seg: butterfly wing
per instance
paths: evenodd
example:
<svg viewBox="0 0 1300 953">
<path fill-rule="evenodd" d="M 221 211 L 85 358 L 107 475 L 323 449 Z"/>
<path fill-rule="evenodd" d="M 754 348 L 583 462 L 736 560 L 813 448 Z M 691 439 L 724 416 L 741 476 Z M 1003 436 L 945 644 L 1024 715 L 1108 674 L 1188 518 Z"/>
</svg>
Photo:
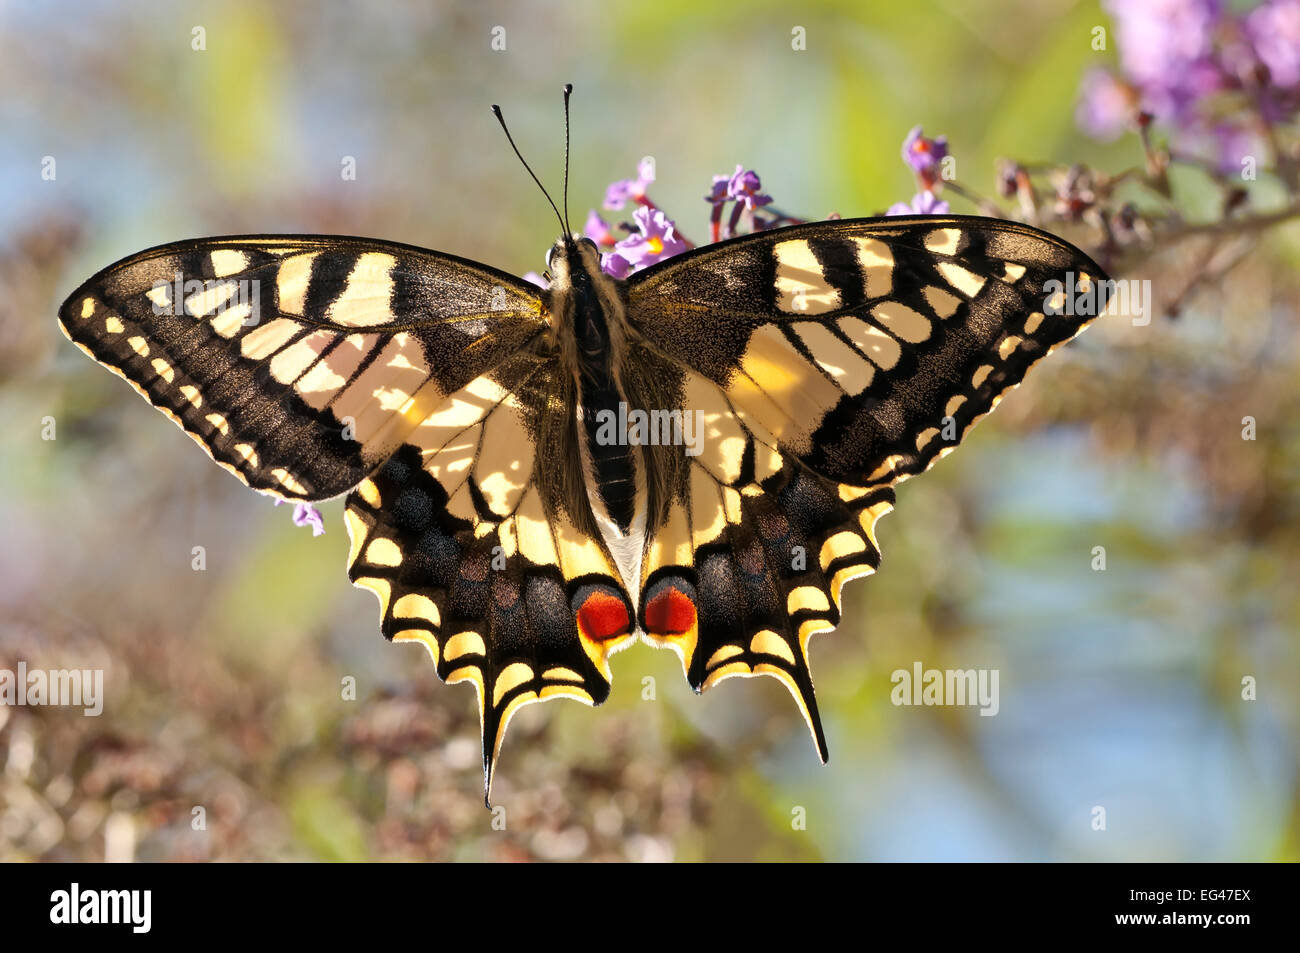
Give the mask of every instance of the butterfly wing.
<svg viewBox="0 0 1300 953">
<path fill-rule="evenodd" d="M 214 460 L 255 489 L 287 499 L 318 500 L 345 493 L 396 449 L 405 434 L 451 393 L 498 364 L 544 328 L 538 294 L 520 280 L 462 260 L 396 244 L 330 236 L 248 236 L 181 242 L 147 250 L 110 266 L 83 284 L 60 308 L 60 327 L 75 344 L 127 381 L 200 444 Z"/>
<path fill-rule="evenodd" d="M 652 641 L 678 650 L 691 685 L 700 691 L 731 675 L 773 674 L 789 687 L 806 716 L 823 759 L 827 749 L 816 711 L 806 653 L 808 637 L 838 624 L 843 582 L 874 571 L 880 560 L 874 523 L 893 507 L 895 485 L 949 452 L 1043 356 L 1075 335 L 1105 306 L 1106 276 L 1083 252 L 1044 232 L 1002 220 L 955 216 L 836 221 L 758 233 L 671 259 L 631 278 L 627 316 L 637 332 L 656 352 L 688 369 L 680 400 L 685 413 L 699 411 L 706 431 L 687 489 L 681 490 L 666 522 L 653 533 L 644 565 L 639 620 Z M 1081 310 L 1064 302 L 1070 288 L 1083 294 Z"/>
<path fill-rule="evenodd" d="M 685 483 L 670 503 L 666 521 L 651 534 L 643 563 L 639 623 L 651 643 L 677 651 L 691 687 L 700 692 L 731 676 L 774 675 L 790 690 L 807 721 L 822 759 L 827 757 L 826 742 L 817 712 L 807 654 L 808 638 L 839 623 L 840 591 L 847 580 L 872 572 L 879 562 L 873 523 L 893 506 L 893 490 L 887 486 L 870 490 L 838 484 L 818 474 L 780 446 L 767 429 L 717 385 L 692 370 L 683 375 L 682 403 L 686 413 L 700 414 L 700 453 L 689 458 Z"/>
<path fill-rule="evenodd" d="M 379 599 L 386 638 L 424 643 L 445 682 L 469 681 L 478 690 L 483 731 L 485 790 L 490 791 L 494 767 L 510 716 L 524 704 L 565 696 L 595 706 L 607 698 L 611 678 L 608 657 L 634 640 L 632 606 L 606 548 L 592 532 L 587 497 L 569 492 L 581 478 L 564 478 L 564 466 L 577 460 L 572 377 L 562 372 L 553 356 L 526 350 L 466 386 L 415 428 L 395 454 L 348 497 L 345 515 L 351 540 L 349 572 L 354 584 L 372 590 Z"/>
<path fill-rule="evenodd" d="M 487 780 L 509 715 L 523 702 L 565 696 L 597 704 L 609 693 L 607 655 L 629 637 L 631 606 L 601 544 L 576 527 L 591 527 L 586 501 L 539 460 L 567 458 L 573 425 L 550 397 L 565 392 L 547 348 L 545 303 L 536 288 L 511 276 L 462 259 L 392 243 L 328 236 L 250 236 L 189 241 L 148 250 L 109 267 L 82 285 L 60 309 L 60 325 L 73 342 L 124 379 L 200 444 L 213 459 L 255 489 L 286 499 L 319 500 L 350 491 L 345 514 L 352 541 L 349 576 L 380 599 L 383 633 L 389 638 L 424 642 L 446 681 L 470 680 L 479 690 Z"/>
</svg>

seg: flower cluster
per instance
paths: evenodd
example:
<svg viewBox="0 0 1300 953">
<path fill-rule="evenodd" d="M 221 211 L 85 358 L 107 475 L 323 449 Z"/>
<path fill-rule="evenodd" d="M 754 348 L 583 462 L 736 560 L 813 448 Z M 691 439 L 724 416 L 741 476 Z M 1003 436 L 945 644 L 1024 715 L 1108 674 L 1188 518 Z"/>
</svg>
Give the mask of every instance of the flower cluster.
<svg viewBox="0 0 1300 953">
<path fill-rule="evenodd" d="M 637 178 L 616 181 L 607 188 L 604 203 L 605 210 L 621 211 L 629 202 L 636 204 L 631 220 L 617 226 L 626 236 L 619 239 L 614 227 L 594 209 L 589 211 L 583 233 L 602 250 L 602 270 L 615 277 L 622 278 L 694 247 L 680 232 L 676 224 L 648 195 L 649 186 L 655 181 L 654 162 L 647 158 L 639 164 Z M 762 191 L 760 176 L 738 164 L 733 174 L 715 176 L 705 200 L 710 204 L 710 239 L 714 241 L 740 234 L 743 226 L 754 232 L 799 220 L 774 211 L 759 217 L 755 212 L 770 205 L 773 199 Z M 723 212 L 729 203 L 733 206 L 729 214 Z"/>
<path fill-rule="evenodd" d="M 1173 129 L 1179 141 L 1205 154 L 1221 174 L 1239 171 L 1243 157 L 1260 153 L 1269 125 L 1292 119 L 1300 109 L 1300 0 L 1269 0 L 1244 13 L 1231 12 L 1220 0 L 1109 0 L 1103 5 L 1114 20 L 1119 62 L 1117 71 L 1097 68 L 1083 78 L 1076 118 L 1081 128 L 1097 138 L 1113 139 L 1125 131 L 1154 120 Z"/>
<path fill-rule="evenodd" d="M 762 226 L 755 228 L 754 210 L 771 204 L 772 197 L 761 192 L 761 182 L 757 173 L 738 164 L 733 174 L 714 176 L 710 190 L 704 199 L 711 204 L 710 229 L 711 239 L 716 242 L 721 238 L 730 237 L 738 233 L 738 228 L 743 218 L 747 217 L 752 230 L 760 230 Z M 723 226 L 724 208 L 728 202 L 734 203 L 732 210 Z"/>
<path fill-rule="evenodd" d="M 931 139 L 924 136 L 922 127 L 918 125 L 909 131 L 903 142 L 902 157 L 905 163 L 915 172 L 922 187 L 928 190 L 934 189 L 940 178 L 943 161 L 948 157 L 947 138 L 943 136 Z"/>
<path fill-rule="evenodd" d="M 949 155 L 946 137 L 928 138 L 923 135 L 922 127 L 918 125 L 909 131 L 902 144 L 902 157 L 904 162 L 915 174 L 920 191 L 907 203 L 895 203 L 885 212 L 887 216 L 939 214 L 946 214 L 950 210 L 947 202 L 937 197 L 937 193 L 942 187 L 942 172 L 944 161 Z"/>
<path fill-rule="evenodd" d="M 949 213 L 950 205 L 945 201 L 936 197 L 934 193 L 928 190 L 924 190 L 913 197 L 910 203 L 896 203 L 890 206 L 885 216 L 938 215 Z"/>
<path fill-rule="evenodd" d="M 649 195 L 650 186 L 656 181 L 654 160 L 647 158 L 639 162 L 636 178 L 613 181 L 606 190 L 603 205 L 606 211 L 620 211 L 633 204 L 631 220 L 613 225 L 595 209 L 589 210 L 582 233 L 600 248 L 602 271 L 620 280 L 649 266 L 696 247 Z M 731 174 L 714 175 L 705 199 L 709 206 L 709 241 L 715 242 L 739 235 L 809 221 L 775 209 L 772 196 L 763 191 L 760 174 L 738 163 Z M 915 172 L 921 191 L 908 203 L 897 203 L 888 210 L 887 215 L 946 214 L 950 205 L 936 195 L 942 184 L 942 165 L 948 154 L 946 137 L 925 138 L 919 125 L 909 132 L 903 144 L 903 161 Z M 531 271 L 524 276 L 528 281 L 546 288 L 548 279 Z"/>
<path fill-rule="evenodd" d="M 646 194 L 649 185 L 655 181 L 655 165 L 652 159 L 646 157 L 638 165 L 638 177 L 633 180 L 620 180 L 613 183 L 607 188 L 603 206 L 608 210 L 622 210 L 629 200 L 640 203 L 647 203 Z"/>
<path fill-rule="evenodd" d="M 624 222 L 620 227 L 627 234 L 620 239 L 611 225 L 595 209 L 589 210 L 583 233 L 593 241 L 602 252 L 601 262 L 603 271 L 617 278 L 624 278 L 633 272 L 682 252 L 692 246 L 678 234 L 675 223 L 664 214 L 648 196 L 648 188 L 656 179 L 654 160 L 648 157 L 638 163 L 637 178 L 616 181 L 607 188 L 603 204 L 606 210 L 617 211 L 624 209 L 629 202 L 636 204 L 631 222 Z"/>
<path fill-rule="evenodd" d="M 588 216 L 586 233 L 598 246 L 612 249 L 602 254 L 602 270 L 616 278 L 625 278 L 631 273 L 685 251 L 690 246 L 676 232 L 676 225 L 662 211 L 647 204 L 637 208 L 633 213 L 633 223 L 626 238 L 611 242 L 613 235 L 611 228 L 594 210 Z"/>
<path fill-rule="evenodd" d="M 633 204 L 631 219 L 614 226 L 595 209 L 589 210 L 582 232 L 601 250 L 601 265 L 603 272 L 620 279 L 696 246 L 682 234 L 676 223 L 651 199 L 649 191 L 656 178 L 655 163 L 648 157 L 639 163 L 636 178 L 613 181 L 606 190 L 603 205 L 606 211 L 620 211 Z M 731 174 L 714 175 L 705 199 L 709 206 L 709 241 L 714 242 L 740 235 L 808 221 L 775 209 L 772 196 L 764 192 L 759 173 L 738 163 Z M 888 215 L 946 214 L 950 206 L 936 195 L 942 184 L 942 165 L 948 154 L 946 137 L 925 138 L 920 125 L 909 132 L 903 144 L 903 161 L 915 172 L 921 191 L 908 203 L 899 203 L 889 208 Z M 546 288 L 547 278 L 529 271 L 524 278 Z"/>
</svg>

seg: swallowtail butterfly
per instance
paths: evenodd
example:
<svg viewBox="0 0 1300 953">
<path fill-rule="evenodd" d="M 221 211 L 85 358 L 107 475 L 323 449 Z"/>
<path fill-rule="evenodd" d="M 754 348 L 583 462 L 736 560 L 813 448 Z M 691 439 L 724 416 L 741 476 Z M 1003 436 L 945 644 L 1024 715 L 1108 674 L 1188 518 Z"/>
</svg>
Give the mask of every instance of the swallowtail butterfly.
<svg viewBox="0 0 1300 953">
<path fill-rule="evenodd" d="M 619 281 L 603 273 L 595 244 L 565 226 L 548 256 L 553 283 L 545 290 L 486 265 L 404 244 L 338 236 L 261 235 L 197 239 L 159 246 L 114 263 L 81 285 L 59 310 L 60 327 L 77 346 L 124 379 L 247 486 L 286 501 L 319 501 L 346 494 L 349 578 L 378 596 L 384 637 L 424 644 L 444 681 L 473 683 L 480 706 L 487 791 L 507 723 L 522 704 L 562 697 L 598 706 L 610 691 L 610 656 L 639 639 L 675 651 L 697 693 L 733 676 L 772 675 L 790 689 L 824 761 L 828 755 L 808 661 L 808 639 L 839 624 L 843 584 L 879 566 L 874 526 L 893 507 L 895 485 L 945 456 L 1050 350 L 1075 336 L 1090 319 L 1051 305 L 1049 283 L 1108 287 L 1100 268 L 1076 247 L 1034 228 L 988 217 L 938 216 L 836 220 L 758 232 L 689 251 Z"/>
</svg>

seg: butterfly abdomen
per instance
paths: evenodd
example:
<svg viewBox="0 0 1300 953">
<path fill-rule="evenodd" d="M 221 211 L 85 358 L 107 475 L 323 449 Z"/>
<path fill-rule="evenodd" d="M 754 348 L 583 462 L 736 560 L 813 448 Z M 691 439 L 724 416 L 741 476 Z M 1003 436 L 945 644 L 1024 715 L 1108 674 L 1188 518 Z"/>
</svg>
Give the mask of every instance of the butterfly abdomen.
<svg viewBox="0 0 1300 953">
<path fill-rule="evenodd" d="M 605 511 L 625 536 L 629 531 L 636 516 L 637 492 L 637 475 L 633 447 L 621 439 L 620 420 L 626 420 L 627 404 L 611 379 L 598 383 L 584 379 L 580 397 L 583 419 L 583 436 L 586 441 L 592 471 Z"/>
</svg>

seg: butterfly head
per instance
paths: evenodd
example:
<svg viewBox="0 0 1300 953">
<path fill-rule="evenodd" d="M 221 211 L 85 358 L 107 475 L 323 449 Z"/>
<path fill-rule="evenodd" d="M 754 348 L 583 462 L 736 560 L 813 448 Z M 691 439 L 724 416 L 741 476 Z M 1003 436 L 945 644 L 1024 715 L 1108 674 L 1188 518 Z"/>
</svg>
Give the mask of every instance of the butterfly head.
<svg viewBox="0 0 1300 953">
<path fill-rule="evenodd" d="M 600 272 L 600 256 L 598 248 L 593 241 L 578 233 L 562 235 L 548 251 L 546 257 L 546 269 L 555 279 L 570 280 L 577 272 L 585 272 L 591 274 Z"/>
</svg>

